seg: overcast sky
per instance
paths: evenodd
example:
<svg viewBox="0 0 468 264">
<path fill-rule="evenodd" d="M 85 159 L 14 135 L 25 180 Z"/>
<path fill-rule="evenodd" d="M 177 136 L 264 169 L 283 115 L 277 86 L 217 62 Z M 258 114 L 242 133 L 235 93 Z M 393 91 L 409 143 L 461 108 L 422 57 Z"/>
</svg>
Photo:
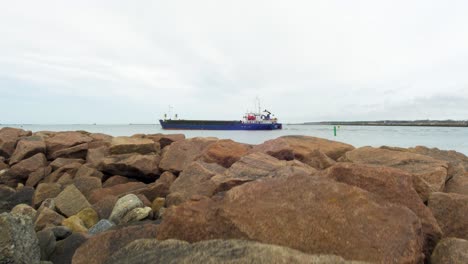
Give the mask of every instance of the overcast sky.
<svg viewBox="0 0 468 264">
<path fill-rule="evenodd" d="M 425 119 L 468 119 L 468 1 L 394 1 L 348 1 L 310 1 L 197 0 L 143 1 L 16 1 L 0 0 L 0 123 L 155 123 L 172 105 L 180 117 L 199 119 L 240 119 L 245 111 L 253 108 L 255 96 L 261 97 L 262 107 L 272 111 L 284 122 L 335 120 Z"/>
</svg>

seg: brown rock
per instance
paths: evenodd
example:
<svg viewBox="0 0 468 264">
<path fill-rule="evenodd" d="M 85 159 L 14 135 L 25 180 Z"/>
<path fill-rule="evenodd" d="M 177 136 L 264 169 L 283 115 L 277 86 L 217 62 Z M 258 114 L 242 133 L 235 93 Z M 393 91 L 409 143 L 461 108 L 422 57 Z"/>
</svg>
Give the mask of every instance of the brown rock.
<svg viewBox="0 0 468 264">
<path fill-rule="evenodd" d="M 279 160 L 266 154 L 257 152 L 245 156 L 240 160 L 234 164 L 227 170 L 223 173 L 214 176 L 209 180 L 216 185 L 215 193 L 228 190 L 238 185 L 255 180 L 267 178 L 286 177 L 293 175 L 310 175 L 315 174 L 316 170 L 298 161 L 287 161 Z"/>
<path fill-rule="evenodd" d="M 363 262 L 347 261 L 340 257 L 332 255 L 311 255 L 285 247 L 260 243 L 252 241 L 238 240 L 213 240 L 203 241 L 191 244 L 184 241 L 174 240 L 169 240 L 161 241 L 154 239 L 141 239 L 130 243 L 118 251 L 105 262 L 109 264 L 146 263 L 202 263 L 207 264 L 228 263 L 232 263 L 279 264 L 345 264 L 350 263 L 358 264 Z"/>
<path fill-rule="evenodd" d="M 355 163 L 385 166 L 392 167 L 406 171 L 423 180 L 428 184 L 431 192 L 443 191 L 445 183 L 447 177 L 447 163 L 443 161 L 437 160 L 428 156 L 408 152 L 394 151 L 369 147 L 362 147 L 346 153 L 340 161 L 347 161 Z"/>
<path fill-rule="evenodd" d="M 432 193 L 428 202 L 428 207 L 431 209 L 441 228 L 445 237 L 454 237 L 468 240 L 468 196 L 452 193 Z"/>
<path fill-rule="evenodd" d="M 375 167 L 367 165 L 347 163 L 340 163 L 330 168 L 325 172 L 325 176 L 350 185 L 355 186 L 375 194 L 380 198 L 388 202 L 400 205 L 405 206 L 411 210 L 420 218 L 423 230 L 426 236 L 425 252 L 428 259 L 437 242 L 442 237 L 442 232 L 430 209 L 426 207 L 412 186 L 411 175 L 400 170 L 387 167 Z"/>
<path fill-rule="evenodd" d="M 10 159 L 9 165 L 13 165 L 19 162 L 24 159 L 31 157 L 36 154 L 39 153 L 45 153 L 46 146 L 44 141 L 41 137 L 35 136 L 31 136 L 33 137 L 29 137 L 21 139 L 17 144 L 16 148 Z"/>
<path fill-rule="evenodd" d="M 102 159 L 109 155 L 109 148 L 104 146 L 103 147 L 93 148 L 88 149 L 88 152 L 86 158 L 86 163 L 90 166 L 96 168 L 98 166 Z"/>
<path fill-rule="evenodd" d="M 103 183 L 102 187 L 105 188 L 114 186 L 118 184 L 123 184 L 131 181 L 134 179 L 130 179 L 126 177 L 118 175 L 116 175 L 109 178 Z"/>
<path fill-rule="evenodd" d="M 68 173 L 64 173 L 57 181 L 57 183 L 61 184 L 63 186 L 67 186 L 73 183 L 73 176 Z"/>
<path fill-rule="evenodd" d="M 5 164 L 3 160 L 0 160 L 0 171 L 10 168 L 9 167 L 6 163 Z"/>
<path fill-rule="evenodd" d="M 44 182 L 56 182 L 65 174 L 71 175 L 70 176 L 72 180 L 78 169 L 83 165 L 79 163 L 71 163 L 66 165 L 65 165 L 54 171 L 52 173 L 45 177 Z"/>
<path fill-rule="evenodd" d="M 294 151 L 293 149 L 285 139 L 281 138 L 277 138 L 277 139 L 268 140 L 261 144 L 254 146 L 250 152 L 252 153 L 259 152 L 267 154 L 276 158 L 280 160 L 293 160 L 294 158 Z"/>
<path fill-rule="evenodd" d="M 141 182 L 129 182 L 124 184 L 119 184 L 111 187 L 93 190 L 90 195 L 89 200 L 93 204 L 97 202 L 105 197 L 109 195 L 118 196 L 122 196 L 126 194 L 133 193 L 138 190 L 143 190 L 146 186 L 147 185 Z"/>
<path fill-rule="evenodd" d="M 294 158 L 302 161 L 305 156 L 316 149 L 320 151 L 335 161 L 345 153 L 349 151 L 354 149 L 354 147 L 348 144 L 343 143 L 314 137 L 306 136 L 284 136 L 277 139 L 284 140 L 293 150 L 294 154 Z"/>
<path fill-rule="evenodd" d="M 205 163 L 197 160 L 187 167 L 172 184 L 170 188 L 170 193 L 167 198 L 167 202 L 168 206 L 178 204 L 190 199 L 191 196 L 196 195 L 204 195 L 209 197 L 213 195 L 217 185 L 210 179 L 217 174 L 223 173 L 226 169 L 223 167 L 215 163 Z"/>
<path fill-rule="evenodd" d="M 45 199 L 50 198 L 55 198 L 62 190 L 62 188 L 60 184 L 56 183 L 42 183 L 37 186 L 37 187 L 34 193 L 33 202 L 34 205 L 37 209 Z"/>
<path fill-rule="evenodd" d="M 93 138 L 93 141 L 89 143 L 90 145 L 90 149 L 104 146 L 109 147 L 111 143 L 113 137 L 112 136 L 100 133 L 92 133 L 88 135 L 92 138 Z"/>
<path fill-rule="evenodd" d="M 29 175 L 39 169 L 47 166 L 47 161 L 44 154 L 42 153 L 38 153 L 33 156 L 18 163 L 11 167 L 11 168 L 8 172 L 8 174 L 21 180 L 22 181 L 27 179 Z"/>
<path fill-rule="evenodd" d="M 185 139 L 185 135 L 183 134 L 165 134 L 167 135 L 161 134 L 153 134 L 149 135 L 145 135 L 142 137 L 150 139 L 160 144 L 160 148 L 162 149 L 177 141 L 181 141 Z"/>
<path fill-rule="evenodd" d="M 231 140 L 218 140 L 218 141 L 208 146 L 204 152 L 200 159 L 205 162 L 210 163 L 216 163 L 226 168 L 228 168 L 242 157 L 246 155 L 251 148 L 251 146 L 246 144 L 239 143 Z"/>
<path fill-rule="evenodd" d="M 83 264 L 81 263 L 91 264 L 104 263 L 108 257 L 109 257 L 115 252 L 129 243 L 135 240 L 143 238 L 156 238 L 156 225 L 150 224 L 141 224 L 139 225 L 124 227 L 100 233 L 92 237 L 77 249 L 73 257 L 72 263 L 77 264 Z"/>
<path fill-rule="evenodd" d="M 50 160 L 51 159 L 55 159 L 60 157 L 65 158 L 82 159 L 86 158 L 88 147 L 89 149 L 88 143 L 84 143 L 75 146 L 59 150 L 49 155 Z"/>
<path fill-rule="evenodd" d="M 155 144 L 155 142 L 149 139 L 140 138 L 124 137 L 114 137 L 111 142 L 111 145 L 109 150 L 111 154 L 123 154 L 136 153 L 143 154 L 158 153 L 160 150 L 159 144 Z"/>
<path fill-rule="evenodd" d="M 298 175 L 296 176 L 275 178 L 247 183 L 230 190 L 222 197 L 212 200 L 208 198 L 186 202 L 178 206 L 169 207 L 165 212 L 162 223 L 158 227 L 158 239 L 176 238 L 192 242 L 216 238 L 239 238 L 259 241 L 265 243 L 285 246 L 311 254 L 335 254 L 347 259 L 386 263 L 418 263 L 422 261 L 422 242 L 423 238 L 420 221 L 416 215 L 407 208 L 389 203 L 385 203 L 374 195 L 359 188 L 321 177 Z"/>
<path fill-rule="evenodd" d="M 153 183 L 147 185 L 144 189 L 139 192 L 140 193 L 147 197 L 147 199 L 151 201 L 155 199 L 157 197 L 166 197 L 169 193 L 170 187 L 175 180 L 176 179 L 175 175 L 168 171 L 166 171 Z"/>
<path fill-rule="evenodd" d="M 113 195 L 107 195 L 95 203 L 93 205 L 94 210 L 97 212 L 100 219 L 108 219 L 110 216 L 112 212 L 114 206 L 118 199 L 118 197 Z"/>
<path fill-rule="evenodd" d="M 74 163 L 84 164 L 85 161 L 82 159 L 63 158 L 62 158 L 58 158 L 49 164 L 52 168 L 54 171 L 60 168 L 61 167 Z"/>
<path fill-rule="evenodd" d="M 468 263 L 468 241 L 466 240 L 455 238 L 445 238 L 438 243 L 432 255 L 431 260 L 431 264 L 441 264 Z"/>
<path fill-rule="evenodd" d="M 15 149 L 17 143 L 20 138 L 23 137 L 29 136 L 31 135 L 31 131 L 25 131 L 21 129 L 12 128 L 6 127 L 0 129 L 0 156 L 2 156 L 6 158 L 7 159 L 12 155 Z"/>
<path fill-rule="evenodd" d="M 75 179 L 73 179 L 73 183 L 78 190 L 88 199 L 90 195 L 93 190 L 102 188 L 102 184 L 100 179 L 95 177 L 89 177 L 86 176 L 82 177 L 75 177 Z"/>
<path fill-rule="evenodd" d="M 421 146 L 418 146 L 414 148 L 409 148 L 407 151 L 428 156 L 438 160 L 445 161 L 448 163 L 448 177 L 447 181 L 445 185 L 445 192 L 459 193 L 460 194 L 468 195 L 468 157 L 461 153 L 452 150 L 448 151 L 440 150 L 436 148 L 429 148 Z"/>
<path fill-rule="evenodd" d="M 83 209 L 91 206 L 87 200 L 79 190 L 72 184 L 66 187 L 55 199 L 56 206 L 59 211 L 68 217 L 76 214 Z"/>
<path fill-rule="evenodd" d="M 31 173 L 26 181 L 26 186 L 29 186 L 34 187 L 39 183 L 45 179 L 52 171 L 52 167 L 50 166 L 46 166 L 48 167 L 43 167 Z"/>
<path fill-rule="evenodd" d="M 90 166 L 85 164 L 78 168 L 78 169 L 75 174 L 75 178 L 88 177 L 94 177 L 100 180 L 103 178 L 104 174 L 101 172 Z"/>
<path fill-rule="evenodd" d="M 147 207 L 151 207 L 152 203 L 151 202 L 145 195 L 141 194 L 136 194 L 137 197 L 142 201 L 143 205 Z"/>
<path fill-rule="evenodd" d="M 44 209 L 38 211 L 38 215 L 36 220 L 35 223 L 35 231 L 39 231 L 47 227 L 51 227 L 61 225 L 62 222 L 65 218 L 61 215 L 54 211 L 46 207 L 42 208 Z"/>
<path fill-rule="evenodd" d="M 78 132 L 60 132 L 53 135 L 46 139 L 47 155 L 49 158 L 54 157 L 56 158 L 63 155 L 55 154 L 56 152 L 76 146 L 82 144 L 90 142 L 94 139 L 82 133 Z M 66 154 L 66 151 L 61 153 Z M 73 150 L 68 152 L 73 153 Z M 74 156 L 69 158 L 75 158 Z M 82 151 L 81 149 L 77 152 Z"/>
<path fill-rule="evenodd" d="M 115 155 L 102 159 L 98 167 L 100 171 L 113 175 L 120 175 L 125 176 L 132 177 L 143 180 L 155 180 L 159 174 L 159 168 L 158 166 L 160 159 L 159 155 L 152 155 L 130 154 L 123 154 L 119 155 Z"/>
<path fill-rule="evenodd" d="M 218 141 L 218 138 L 205 138 L 197 137 L 195 138 L 187 139 L 174 142 L 163 151 L 162 158 L 160 164 L 160 168 L 166 171 L 169 171 L 177 173 L 182 171 L 192 163 L 195 159 L 199 158 L 210 145 Z"/>
</svg>

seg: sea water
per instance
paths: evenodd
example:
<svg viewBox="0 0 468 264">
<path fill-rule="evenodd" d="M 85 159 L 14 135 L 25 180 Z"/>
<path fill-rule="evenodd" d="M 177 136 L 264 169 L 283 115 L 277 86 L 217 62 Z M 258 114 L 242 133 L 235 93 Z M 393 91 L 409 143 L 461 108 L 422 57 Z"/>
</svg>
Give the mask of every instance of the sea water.
<svg viewBox="0 0 468 264">
<path fill-rule="evenodd" d="M 163 133 L 168 134 L 181 133 L 185 134 L 187 138 L 196 137 L 216 137 L 222 139 L 231 139 L 238 142 L 253 144 L 258 144 L 270 139 L 286 135 L 304 135 L 317 137 L 344 142 L 352 145 L 356 147 L 367 146 L 380 147 L 378 146 L 412 147 L 420 145 L 430 147 L 435 147 L 444 150 L 455 150 L 468 156 L 468 128 L 440 127 L 417 127 L 395 126 L 337 126 L 337 132 L 335 137 L 333 126 L 315 125 L 283 125 L 283 130 L 263 131 L 224 131 L 202 130 L 163 130 L 159 124 L 143 125 L 84 125 L 79 124 L 75 125 L 1 125 L 4 126 L 20 128 L 33 131 L 66 131 L 83 130 L 95 133 L 103 133 L 115 136 L 130 136 L 134 134 L 148 134 Z"/>
</svg>

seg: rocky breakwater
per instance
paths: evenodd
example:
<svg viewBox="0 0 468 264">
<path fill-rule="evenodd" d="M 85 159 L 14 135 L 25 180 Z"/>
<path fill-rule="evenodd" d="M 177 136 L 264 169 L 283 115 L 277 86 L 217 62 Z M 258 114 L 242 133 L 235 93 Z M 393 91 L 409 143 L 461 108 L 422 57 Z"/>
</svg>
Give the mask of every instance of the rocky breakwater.
<svg viewBox="0 0 468 264">
<path fill-rule="evenodd" d="M 3 127 L 0 132 L 0 263 L 37 263 L 48 261 L 55 263 L 146 263 L 150 262 L 243 263 L 430 263 L 468 263 L 465 252 L 468 238 L 468 158 L 460 153 L 422 147 L 404 149 L 388 147 L 376 148 L 355 148 L 348 144 L 307 136 L 287 136 L 252 145 L 214 138 L 186 138 L 182 135 L 136 135 L 129 137 L 115 137 L 81 131 L 65 132 L 32 132 Z"/>
</svg>

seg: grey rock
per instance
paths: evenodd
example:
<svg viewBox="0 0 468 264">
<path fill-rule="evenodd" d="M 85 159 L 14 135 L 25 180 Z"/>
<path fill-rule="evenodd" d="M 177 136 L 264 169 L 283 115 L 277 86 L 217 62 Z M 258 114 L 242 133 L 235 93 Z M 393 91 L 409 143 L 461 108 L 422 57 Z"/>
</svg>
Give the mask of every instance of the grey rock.
<svg viewBox="0 0 468 264">
<path fill-rule="evenodd" d="M 12 215 L 13 214 L 22 216 L 27 217 L 33 221 L 35 221 L 35 219 L 37 215 L 37 211 L 33 208 L 30 206 L 26 204 L 17 204 L 11 211 Z"/>
<path fill-rule="evenodd" d="M 4 193 L 1 195 L 6 197 L 4 199 L 0 199 L 0 213 L 4 212 L 8 212 L 12 210 L 15 206 L 19 204 L 23 204 L 32 205 L 32 200 L 34 193 L 34 189 L 31 187 L 24 187 L 16 191 L 13 189 L 9 188 L 6 186 L 2 186 L 0 189 L 0 193 Z"/>
<path fill-rule="evenodd" d="M 0 263 L 39 263 L 40 259 L 40 250 L 38 242 L 31 219 L 22 216 L 6 213 L 2 213 L 0 216 Z"/>
<path fill-rule="evenodd" d="M 68 264 L 72 262 L 72 258 L 77 248 L 78 248 L 87 240 L 87 236 L 81 233 L 74 233 L 63 240 L 57 242 L 56 247 L 54 251 L 50 257 L 50 261 L 51 261 L 55 264 Z"/>
<path fill-rule="evenodd" d="M 103 232 L 109 229 L 114 226 L 115 226 L 112 222 L 106 219 L 101 219 L 99 222 L 89 229 L 88 233 L 92 235 L 95 235 L 99 233 Z"/>
<path fill-rule="evenodd" d="M 41 255 L 41 260 L 49 260 L 49 258 L 52 253 L 55 249 L 56 243 L 56 238 L 53 233 L 51 229 L 46 229 L 36 233 L 39 243 Z"/>
<path fill-rule="evenodd" d="M 138 263 L 226 263 L 269 263 L 314 263 L 318 264 L 351 263 L 358 263 L 345 260 L 339 256 L 329 255 L 311 255 L 285 247 L 275 245 L 263 244 L 256 242 L 240 240 L 209 240 L 191 244 L 187 242 L 172 239 L 163 241 L 152 239 L 139 239 L 129 244 L 112 255 L 105 263 L 109 264 Z"/>
<path fill-rule="evenodd" d="M 72 233 L 71 229 L 65 226 L 58 226 L 49 228 L 48 229 L 52 231 L 56 239 L 57 240 L 61 240 L 66 238 L 72 234 Z"/>
<path fill-rule="evenodd" d="M 144 205 L 143 203 L 136 195 L 132 194 L 128 194 L 119 199 L 114 206 L 114 207 L 110 216 L 109 220 L 117 224 L 119 224 L 122 219 L 127 213 L 136 208 L 140 208 L 145 206 Z"/>
<path fill-rule="evenodd" d="M 453 238 L 445 238 L 440 241 L 437 245 L 431 257 L 431 264 L 442 264 L 463 263 L 468 263 L 468 241 L 463 239 Z"/>
</svg>

